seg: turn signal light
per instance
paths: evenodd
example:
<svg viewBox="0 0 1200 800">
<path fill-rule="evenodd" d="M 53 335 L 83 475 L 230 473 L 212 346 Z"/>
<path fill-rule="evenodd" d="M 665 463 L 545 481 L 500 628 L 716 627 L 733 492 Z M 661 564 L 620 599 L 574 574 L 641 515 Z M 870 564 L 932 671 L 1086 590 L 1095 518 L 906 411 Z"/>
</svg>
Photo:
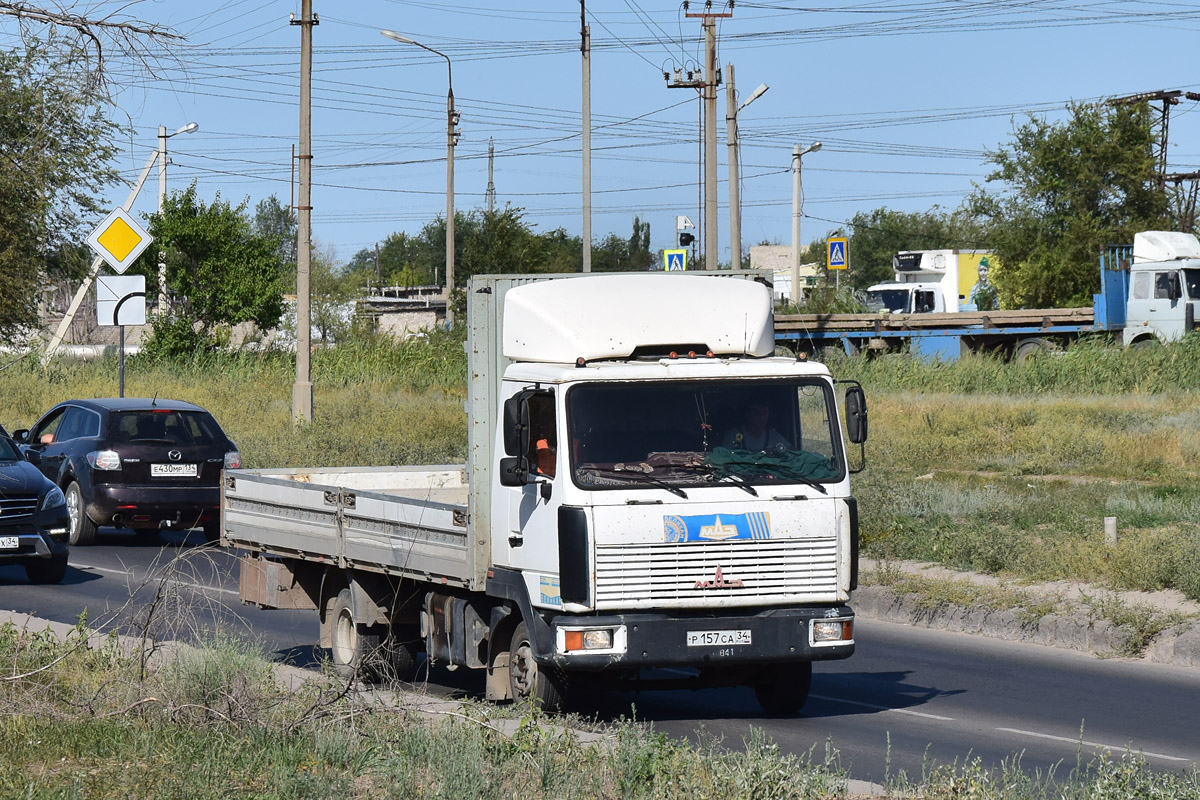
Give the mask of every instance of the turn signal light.
<svg viewBox="0 0 1200 800">
<path fill-rule="evenodd" d="M 564 631 L 564 642 L 566 651 L 591 650 L 602 650 L 613 649 L 613 633 L 611 629 L 598 629 L 583 631 Z"/>
</svg>

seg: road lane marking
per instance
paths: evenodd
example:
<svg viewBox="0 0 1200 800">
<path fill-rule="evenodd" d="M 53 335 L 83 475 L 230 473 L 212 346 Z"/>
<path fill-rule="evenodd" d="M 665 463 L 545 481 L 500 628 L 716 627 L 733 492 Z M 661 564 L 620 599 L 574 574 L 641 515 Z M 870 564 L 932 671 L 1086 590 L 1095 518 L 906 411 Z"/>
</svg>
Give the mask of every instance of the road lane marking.
<svg viewBox="0 0 1200 800">
<path fill-rule="evenodd" d="M 238 591 L 233 590 L 221 587 L 215 587 L 177 579 L 170 581 L 181 586 L 193 588 L 198 590 L 214 592 L 231 595 L 239 595 Z M 121 570 L 91 565 L 81 565 L 72 563 L 71 566 L 86 571 L 96 571 L 116 575 L 120 575 L 132 578 L 135 577 L 133 572 L 126 570 Z"/>
<path fill-rule="evenodd" d="M 937 715 L 905 709 L 891 707 L 872 704 L 840 698 L 810 694 L 811 698 L 833 702 L 846 704 L 875 710 L 892 712 L 940 721 L 954 721 L 954 718 Z"/>
<path fill-rule="evenodd" d="M 1033 737 L 1098 748 L 1127 753 L 1137 753 L 1144 756 L 1179 762 L 1188 762 L 1193 760 L 1141 750 L 1135 750 L 1128 748 L 1081 740 L 1077 738 L 1059 736 L 1010 728 L 997 728 L 998 731 L 1007 732 Z"/>
</svg>

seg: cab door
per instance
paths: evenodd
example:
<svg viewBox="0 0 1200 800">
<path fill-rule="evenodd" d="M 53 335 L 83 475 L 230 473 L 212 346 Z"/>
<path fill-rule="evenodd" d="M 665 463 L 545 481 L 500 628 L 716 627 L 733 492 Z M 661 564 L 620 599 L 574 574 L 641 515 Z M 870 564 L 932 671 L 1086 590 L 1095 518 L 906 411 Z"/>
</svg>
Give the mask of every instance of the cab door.
<svg viewBox="0 0 1200 800">
<path fill-rule="evenodd" d="M 507 547 L 494 547 L 498 565 L 524 571 L 534 605 L 562 606 L 558 590 L 558 512 L 561 502 L 564 470 L 557 407 L 557 393 L 551 389 L 523 392 L 528 418 L 528 444 L 522 455 L 528 468 L 527 481 L 520 485 L 498 485 L 493 488 L 498 496 L 493 521 L 507 540 Z"/>
</svg>

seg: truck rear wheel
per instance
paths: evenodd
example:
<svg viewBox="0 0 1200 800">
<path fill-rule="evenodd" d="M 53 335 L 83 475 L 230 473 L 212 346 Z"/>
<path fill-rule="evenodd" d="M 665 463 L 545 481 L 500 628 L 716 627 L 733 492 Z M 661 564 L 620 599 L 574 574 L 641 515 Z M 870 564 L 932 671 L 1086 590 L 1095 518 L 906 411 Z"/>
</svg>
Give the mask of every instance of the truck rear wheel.
<svg viewBox="0 0 1200 800">
<path fill-rule="evenodd" d="M 334 599 L 330 610 L 331 622 L 331 653 L 335 669 L 344 676 L 373 677 L 377 661 L 381 654 L 382 637 L 359 623 L 354 616 L 351 590 L 345 587 Z"/>
<path fill-rule="evenodd" d="M 565 674 L 560 670 L 538 664 L 534 658 L 532 641 L 526 624 L 522 621 L 514 631 L 509 654 L 509 673 L 511 694 L 514 701 L 528 700 L 535 706 L 547 712 L 558 712 L 564 707 L 567 687 Z"/>
<path fill-rule="evenodd" d="M 763 669 L 753 686 L 757 700 L 767 714 L 783 716 L 795 714 L 805 704 L 811 688 L 812 668 L 811 661 L 798 664 L 773 666 Z"/>
</svg>

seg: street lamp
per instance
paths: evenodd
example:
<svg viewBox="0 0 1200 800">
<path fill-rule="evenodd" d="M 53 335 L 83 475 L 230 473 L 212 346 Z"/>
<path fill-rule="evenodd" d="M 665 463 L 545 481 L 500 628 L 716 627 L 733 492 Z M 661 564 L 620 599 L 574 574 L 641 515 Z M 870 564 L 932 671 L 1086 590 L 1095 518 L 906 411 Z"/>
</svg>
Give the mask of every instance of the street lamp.
<svg viewBox="0 0 1200 800">
<path fill-rule="evenodd" d="M 793 182 L 793 208 L 791 277 L 792 287 L 792 303 L 798 306 L 800 295 L 800 280 L 801 242 L 800 235 L 802 198 L 801 189 L 801 162 L 802 156 L 820 150 L 822 146 L 821 142 L 817 142 L 804 149 L 798 144 L 794 146 L 792 160 Z"/>
<path fill-rule="evenodd" d="M 728 64 L 727 69 L 728 78 L 726 103 L 727 111 L 727 129 L 729 173 L 731 242 L 731 269 L 741 269 L 741 223 L 740 206 L 739 151 L 737 116 L 742 110 L 767 91 L 769 87 L 765 83 L 758 86 L 745 101 L 735 107 L 734 68 L 733 64 Z"/>
<path fill-rule="evenodd" d="M 453 325 L 454 253 L 454 149 L 456 142 L 456 127 L 459 117 L 455 110 L 452 83 L 452 68 L 450 58 L 441 52 L 391 30 L 381 30 L 381 35 L 400 43 L 413 45 L 446 59 L 448 71 L 447 118 L 447 172 L 446 251 L 445 277 L 446 281 L 446 321 L 448 327 Z"/>
<path fill-rule="evenodd" d="M 159 182 L 158 213 L 160 220 L 163 213 L 166 193 L 167 139 L 182 133 L 193 133 L 199 129 L 198 123 L 190 122 L 169 135 L 165 126 L 159 125 L 158 130 L 158 178 Z M 161 239 L 158 254 L 158 313 L 162 314 L 166 312 L 167 298 L 165 252 Z"/>
</svg>

